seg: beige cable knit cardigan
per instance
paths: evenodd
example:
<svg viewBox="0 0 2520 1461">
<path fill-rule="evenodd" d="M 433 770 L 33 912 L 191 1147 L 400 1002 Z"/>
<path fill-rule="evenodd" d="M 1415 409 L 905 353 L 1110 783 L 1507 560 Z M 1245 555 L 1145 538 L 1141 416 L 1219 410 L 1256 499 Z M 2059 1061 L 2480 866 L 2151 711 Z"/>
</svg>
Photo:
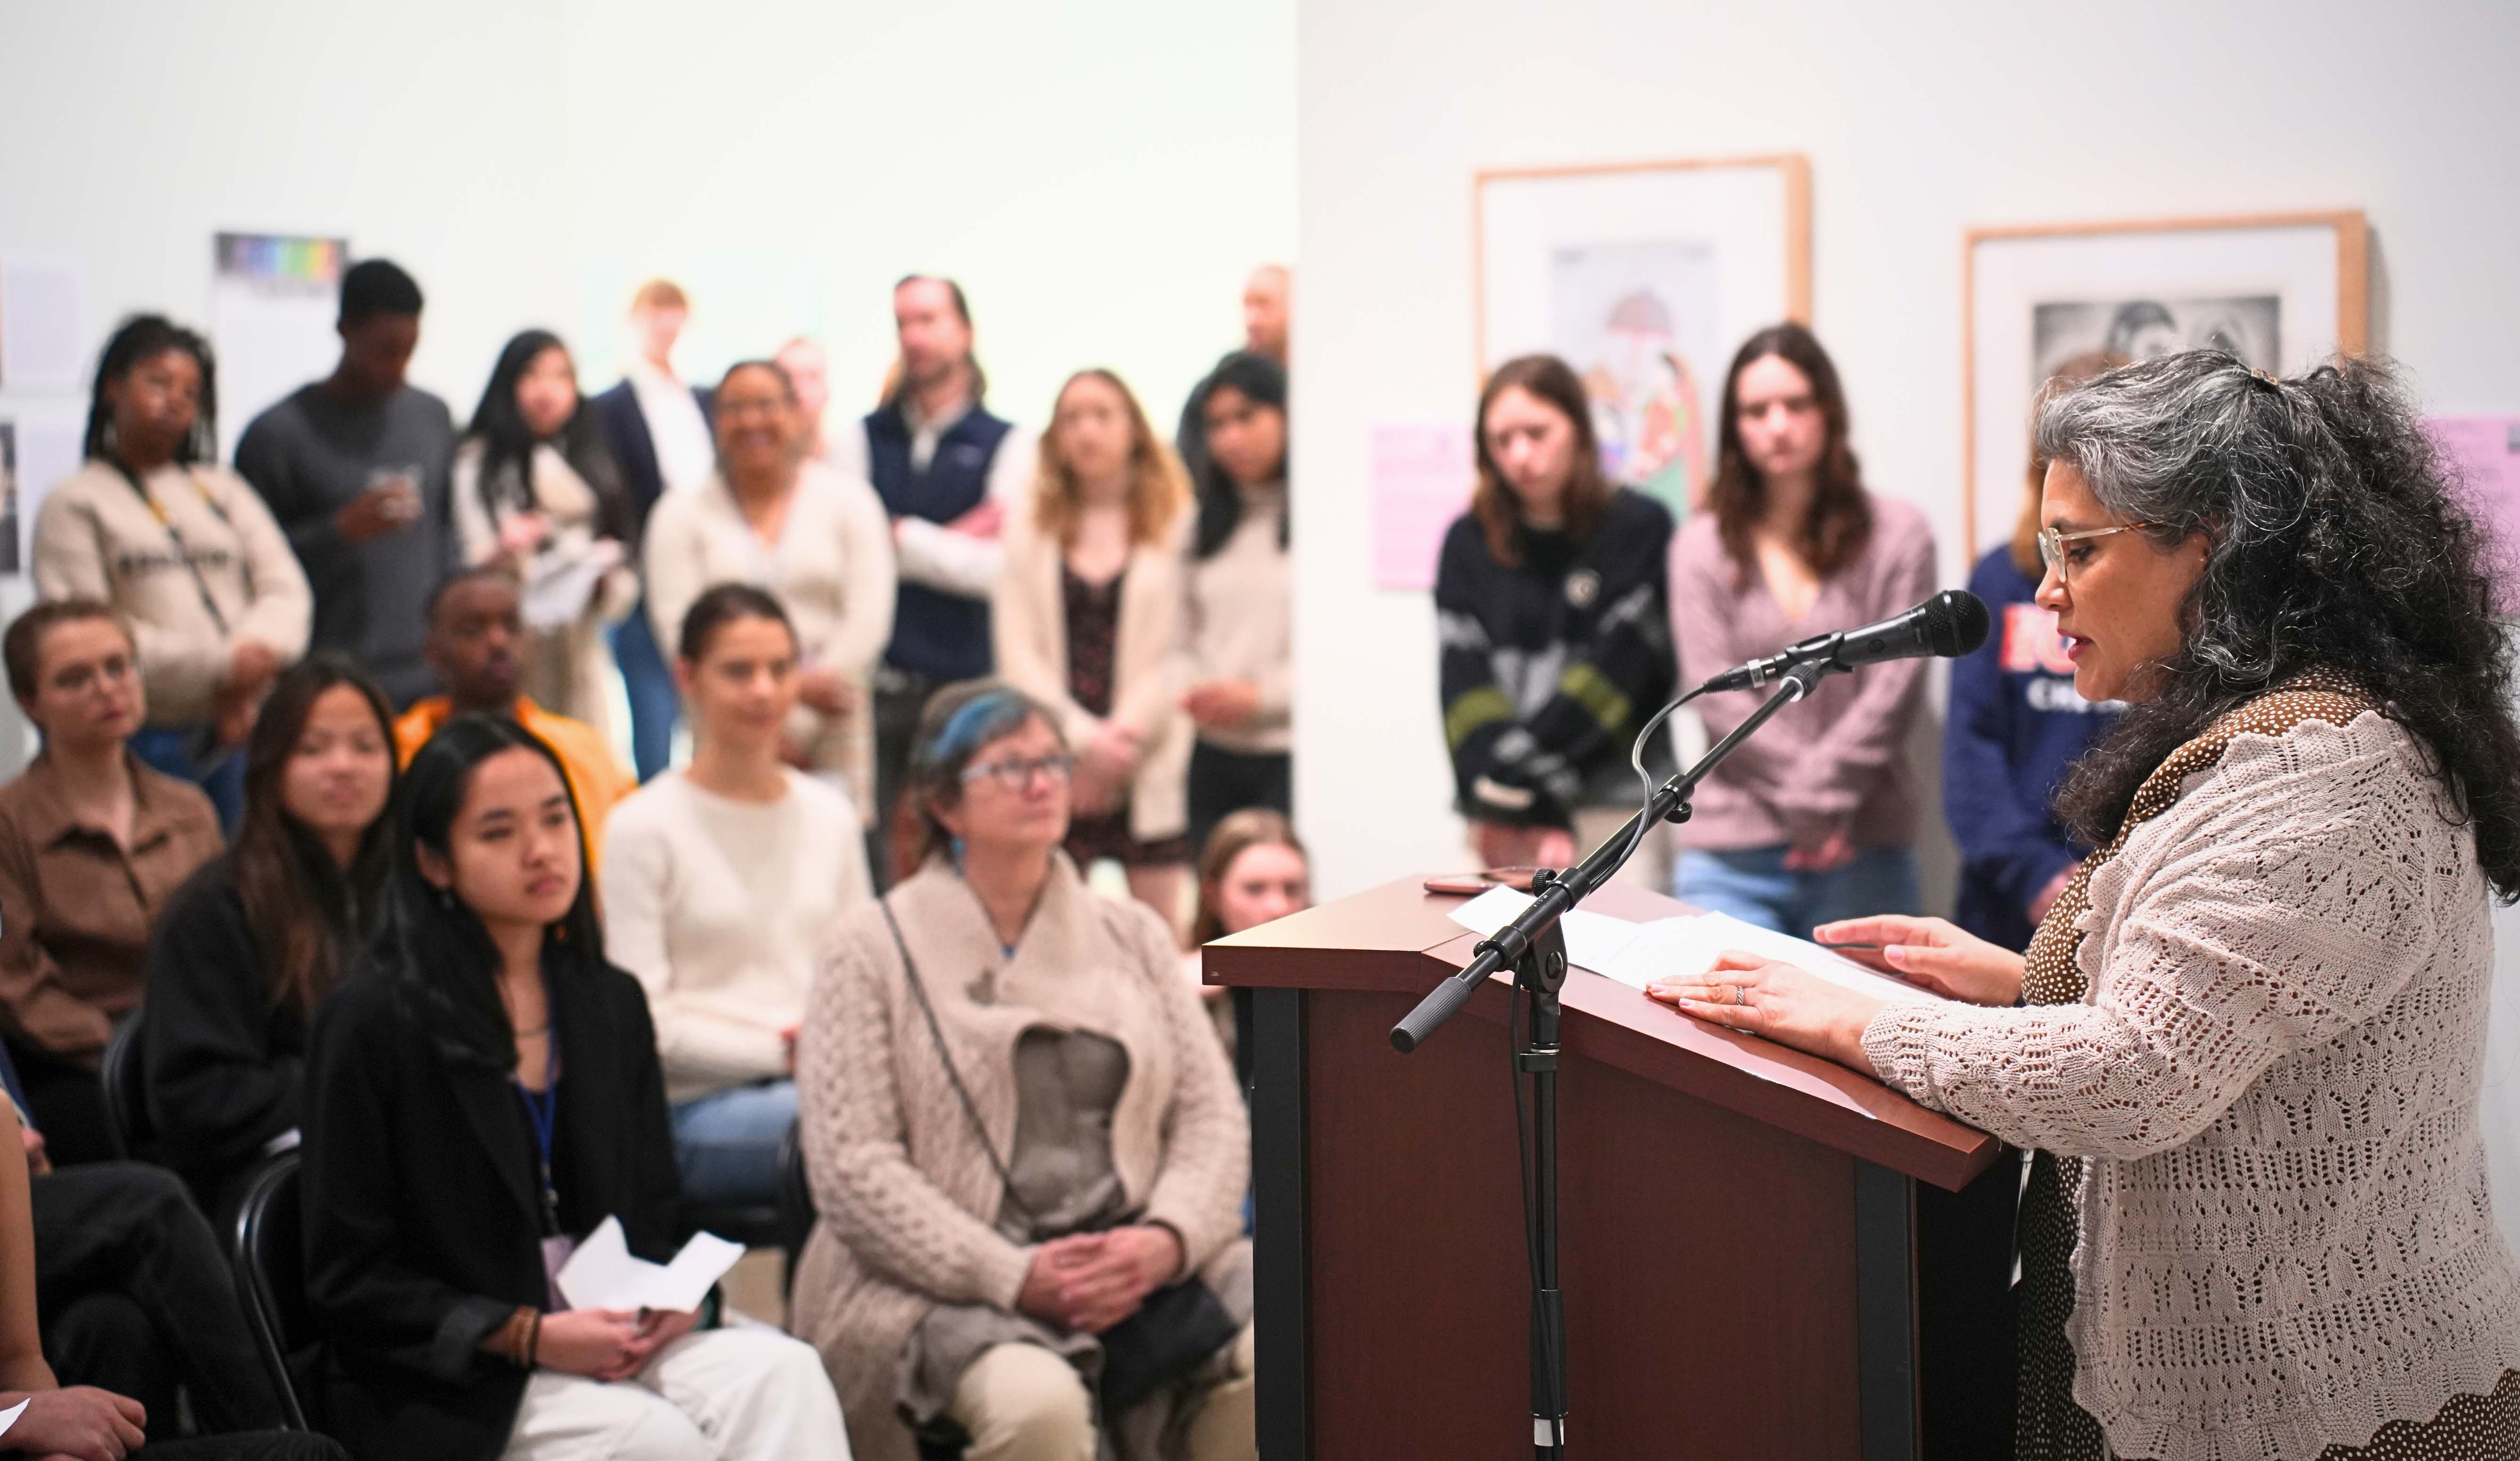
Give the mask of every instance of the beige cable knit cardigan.
<svg viewBox="0 0 2520 1461">
<path fill-rule="evenodd" d="M 879 909 L 870 905 L 849 914 L 812 990 L 798 1044 L 799 1122 L 819 1218 L 795 1277 L 791 1331 L 817 1345 L 842 1400 L 857 1461 L 914 1461 L 913 1440 L 894 1411 L 901 1355 L 910 1331 L 936 1302 L 1013 1306 L 1033 1254 L 994 1228 L 1005 1191 L 951 1087 Z M 1239 1203 L 1248 1179 L 1248 1124 L 1229 1067 L 1195 991 L 1181 980 L 1170 931 L 1145 907 L 1092 894 L 1063 854 L 1055 854 L 1051 878 L 1012 961 L 1005 957 L 977 899 L 948 863 L 932 860 L 889 898 L 965 1081 L 1001 1157 L 1012 1149 L 1017 1114 L 1012 1052 L 1022 1032 L 1038 1026 L 1094 1031 L 1122 1044 L 1131 1072 L 1111 1124 L 1112 1161 L 1133 1204 L 1182 1235 L 1189 1266 L 1210 1274 L 1240 1237 Z"/>
<path fill-rule="evenodd" d="M 1865 1032 L 1865 1051 L 1882 1078 L 1916 1098 L 2019 1145 L 2086 1159 L 2076 1199 L 2074 1398 L 2099 1422 L 2113 1454 L 2178 1461 L 2317 1457 L 2327 1445 L 2363 1446 L 2387 1421 L 2430 1421 L 2453 1395 L 2486 1395 L 2520 1359 L 2520 1272 L 2492 1217 L 2478 1113 L 2493 948 L 2486 888 L 2469 832 L 2444 817 L 2442 785 L 2403 729 L 2367 712 L 2343 729 L 2311 720 L 2279 737 L 2247 732 L 2092 875 L 2078 954 L 2089 1002 L 2008 1009 L 1905 1004 L 1885 1007 Z"/>
</svg>

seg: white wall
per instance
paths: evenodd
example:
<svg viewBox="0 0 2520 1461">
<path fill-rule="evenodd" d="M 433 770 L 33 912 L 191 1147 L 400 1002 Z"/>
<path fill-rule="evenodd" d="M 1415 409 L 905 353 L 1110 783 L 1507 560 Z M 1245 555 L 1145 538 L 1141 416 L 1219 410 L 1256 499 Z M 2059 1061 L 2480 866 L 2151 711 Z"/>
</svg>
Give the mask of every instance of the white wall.
<svg viewBox="0 0 2520 1461">
<path fill-rule="evenodd" d="M 1370 587 L 1366 442 L 1374 421 L 1467 421 L 1471 411 L 1470 176 L 1478 167 L 1804 152 L 1814 167 L 1815 327 L 1836 356 L 1854 404 L 1856 443 L 1874 488 L 1917 502 L 1937 523 L 1947 583 L 1964 580 L 1957 523 L 1961 443 L 1959 290 L 1962 230 L 1972 225 L 2362 206 L 2375 229 L 2375 342 L 2410 366 L 2429 408 L 2446 413 L 2520 412 L 2520 270 L 2511 267 L 2520 215 L 2520 97 L 2508 80 L 2520 44 L 2520 9 L 2487 0 L 2433 0 L 2397 6 L 2137 3 L 2062 8 L 1965 0 L 1925 8 L 1848 0 L 1535 6 L 1500 0 L 1301 0 L 1301 291 L 1295 339 L 1299 540 L 1297 803 L 1327 894 L 1464 862 L 1442 755 L 1428 597 Z M 2507 1231 L 2520 1238 L 2520 1073 L 2506 1052 L 2499 1095 L 2489 1099 Z M 2520 1027 L 2520 962 L 2506 952 L 2501 1022 Z M 2520 947 L 2520 918 L 2503 917 L 2504 950 Z"/>
<path fill-rule="evenodd" d="M 207 325 L 212 233 L 222 230 L 349 236 L 355 254 L 392 256 L 417 275 L 429 300 L 412 376 L 469 418 L 500 343 L 518 328 L 544 324 L 572 341 L 589 390 L 617 378 L 628 293 L 660 272 L 684 283 L 697 306 L 679 364 L 697 379 L 809 332 L 831 342 L 836 399 L 871 403 L 890 356 L 889 285 L 904 272 L 950 271 L 968 286 L 996 410 L 1037 424 L 1069 370 L 1107 364 L 1137 386 L 1166 434 L 1188 387 L 1239 336 L 1239 283 L 1253 264 L 1293 253 L 1293 0 L 1216 8 L 1129 0 L 1043 6 L 997 0 L 927 4 L 739 3 L 703 9 L 657 0 L 449 0 L 396 7 L 288 0 L 199 7 L 165 0 L 0 0 L 0 253 L 70 259 L 82 270 L 89 355 L 122 315 L 148 308 Z M 85 393 L 13 391 L 0 381 L 0 418 L 75 419 Z M 20 761 L 23 728 L 0 710 L 0 770 Z M 25 601 L 23 579 L 0 580 L 0 616 Z M 231 447 L 245 421 L 232 411 L 222 436 Z"/>
</svg>

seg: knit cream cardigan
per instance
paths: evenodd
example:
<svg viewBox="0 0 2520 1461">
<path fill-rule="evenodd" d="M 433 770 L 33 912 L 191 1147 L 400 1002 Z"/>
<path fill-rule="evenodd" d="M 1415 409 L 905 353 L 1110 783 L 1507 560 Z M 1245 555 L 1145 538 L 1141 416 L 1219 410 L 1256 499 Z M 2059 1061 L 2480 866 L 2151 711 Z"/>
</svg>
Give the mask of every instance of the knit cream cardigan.
<svg viewBox="0 0 2520 1461">
<path fill-rule="evenodd" d="M 856 1461 L 914 1461 L 912 1438 L 893 1410 L 904 1343 L 922 1315 L 938 1302 L 1013 1307 L 1033 1254 L 993 1227 L 1005 1191 L 951 1086 L 878 908 L 852 910 L 811 991 L 798 1044 L 799 1122 L 819 1219 L 799 1264 L 790 1328 L 819 1348 L 845 1408 Z M 1130 1073 L 1111 1125 L 1112 1160 L 1133 1206 L 1181 1234 L 1189 1267 L 1207 1272 L 1240 1238 L 1239 1205 L 1248 1177 L 1248 1124 L 1227 1061 L 1195 991 L 1181 979 L 1171 934 L 1148 908 L 1091 893 L 1063 854 L 1055 854 L 1052 876 L 1012 961 L 1006 957 L 974 895 L 949 864 L 933 860 L 889 898 L 964 1080 L 1002 1157 L 1012 1149 L 1016 1120 L 1013 1050 L 1020 1034 L 1034 1027 L 1094 1031 L 1122 1044 Z"/>
<path fill-rule="evenodd" d="M 2311 720 L 2279 737 L 2245 732 L 2160 816 L 2140 825 L 2092 878 L 2078 955 L 2088 1002 L 2009 1009 L 1896 1004 L 1874 1017 L 1863 1040 L 1873 1067 L 1896 1087 L 2017 1145 L 2084 1158 L 2074 1268 L 2075 1400 L 2098 1420 L 2113 1454 L 2178 1461 L 2316 1457 L 2326 1445 L 2364 1446 L 2387 1421 L 2429 1421 L 2456 1395 L 2486 1395 L 2520 1359 L 2520 1271 L 2492 1219 L 2478 1114 L 2493 952 L 2487 892 L 2470 834 L 2446 817 L 2441 785 L 2407 733 L 2375 713 L 2341 728 Z"/>
</svg>

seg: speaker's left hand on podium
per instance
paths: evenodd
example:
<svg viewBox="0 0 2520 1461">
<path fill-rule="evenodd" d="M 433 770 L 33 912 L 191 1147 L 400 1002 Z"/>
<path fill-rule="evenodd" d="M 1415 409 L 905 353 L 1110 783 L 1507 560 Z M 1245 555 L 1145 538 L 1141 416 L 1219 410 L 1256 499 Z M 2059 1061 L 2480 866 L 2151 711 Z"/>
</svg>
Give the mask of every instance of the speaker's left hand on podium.
<svg viewBox="0 0 2520 1461">
<path fill-rule="evenodd" d="M 1862 1042 L 1865 1030 L 1884 1001 L 1811 975 L 1794 965 L 1741 951 L 1725 951 L 1704 973 L 1656 981 L 1645 987 L 1648 996 L 1674 1005 L 1693 1017 L 1745 1032 L 1834 1060 L 1862 1073 L 1873 1074 Z"/>
</svg>

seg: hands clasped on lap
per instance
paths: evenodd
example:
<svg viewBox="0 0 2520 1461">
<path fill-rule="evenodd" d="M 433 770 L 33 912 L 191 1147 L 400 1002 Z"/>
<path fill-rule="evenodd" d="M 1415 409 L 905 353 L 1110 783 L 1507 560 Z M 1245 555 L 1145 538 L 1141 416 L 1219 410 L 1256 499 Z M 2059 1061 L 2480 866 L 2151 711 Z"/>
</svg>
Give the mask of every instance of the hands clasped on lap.
<svg viewBox="0 0 2520 1461">
<path fill-rule="evenodd" d="M 1037 1247 L 1015 1306 L 1022 1311 L 1064 1330 L 1101 1334 L 1135 1314 L 1148 1295 L 1171 1280 L 1184 1264 L 1181 1243 L 1169 1229 L 1154 1225 L 1138 1225 L 1055 1239 Z"/>
<path fill-rule="evenodd" d="M 535 1360 L 545 1368 L 605 1381 L 623 1380 L 641 1371 L 661 1348 L 694 1329 L 697 1313 L 603 1309 L 574 1309 L 548 1314 L 542 1321 L 535 1350 Z"/>
<path fill-rule="evenodd" d="M 1647 995 L 1700 1019 L 1750 1033 L 1869 1072 L 1862 1043 L 1864 1032 L 1884 1001 L 1815 976 L 1791 964 L 1741 951 L 1725 951 L 1704 973 L 1659 980 L 1647 986 Z M 1944 919 L 1898 915 L 1881 915 L 1824 924 L 1813 932 L 1817 943 L 1840 947 L 1848 958 L 1956 999 L 1991 1006 L 2010 1005 L 2020 998 L 2023 956 L 1975 937 Z"/>
</svg>

